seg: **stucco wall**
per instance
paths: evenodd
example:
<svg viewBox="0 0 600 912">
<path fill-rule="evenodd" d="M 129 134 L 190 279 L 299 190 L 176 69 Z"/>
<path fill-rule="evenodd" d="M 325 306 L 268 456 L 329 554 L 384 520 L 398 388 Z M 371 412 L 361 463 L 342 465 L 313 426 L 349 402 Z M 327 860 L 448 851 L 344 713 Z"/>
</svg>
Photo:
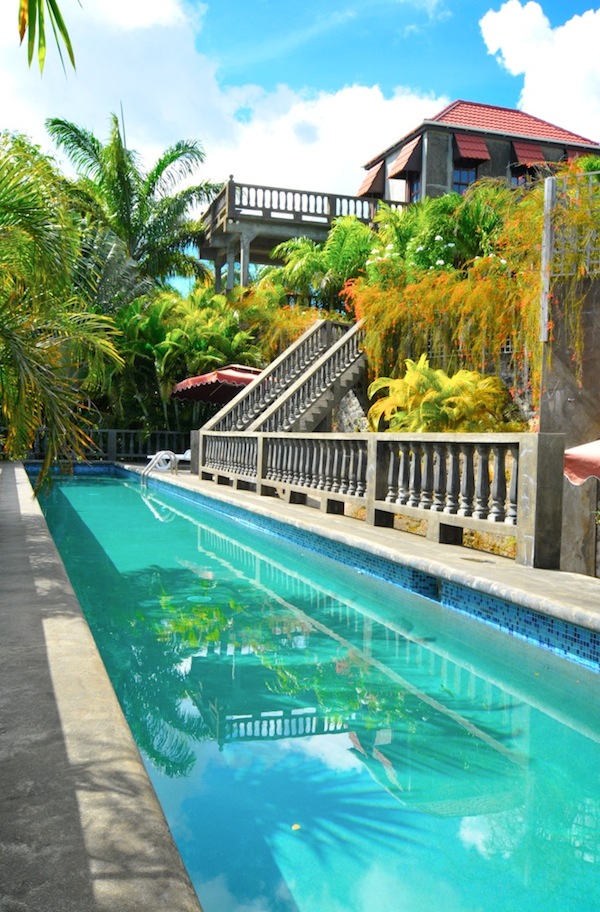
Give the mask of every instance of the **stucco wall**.
<svg viewBox="0 0 600 912">
<path fill-rule="evenodd" d="M 427 149 L 426 154 L 426 165 L 425 192 L 428 197 L 437 197 L 447 193 L 452 184 L 452 134 L 446 131 L 440 132 L 429 130 L 426 134 Z"/>
<path fill-rule="evenodd" d="M 555 321 L 554 342 L 545 346 L 540 407 L 540 431 L 548 433 L 561 432 L 565 434 L 565 449 L 600 438 L 600 281 L 587 281 L 574 291 L 572 284 L 566 281 L 554 288 L 551 317 Z M 598 502 L 598 480 L 592 478 L 577 488 L 565 480 L 563 507 L 561 569 L 598 576 L 600 569 L 597 554 L 600 543 L 595 519 Z M 576 374 L 576 364 L 572 339 L 566 329 L 564 314 L 581 293 L 586 296 L 581 311 L 583 348 L 582 374 L 579 383 Z"/>
<path fill-rule="evenodd" d="M 574 348 L 565 327 L 565 320 L 561 315 L 572 306 L 575 296 L 568 281 L 559 285 L 554 290 L 552 318 L 555 322 L 554 341 L 545 347 L 542 386 L 540 401 L 540 431 L 548 433 L 564 433 L 566 437 L 565 446 L 570 447 L 600 438 L 600 281 L 580 285 L 579 293 L 586 293 L 581 316 L 584 345 L 581 382 L 577 382 Z"/>
<path fill-rule="evenodd" d="M 596 519 L 596 512 L 598 505 L 598 480 L 594 478 L 589 479 L 581 485 L 576 486 L 570 483 L 565 477 L 563 481 L 563 504 L 560 569 L 592 576 L 599 576 L 597 560 L 598 541 Z"/>
</svg>

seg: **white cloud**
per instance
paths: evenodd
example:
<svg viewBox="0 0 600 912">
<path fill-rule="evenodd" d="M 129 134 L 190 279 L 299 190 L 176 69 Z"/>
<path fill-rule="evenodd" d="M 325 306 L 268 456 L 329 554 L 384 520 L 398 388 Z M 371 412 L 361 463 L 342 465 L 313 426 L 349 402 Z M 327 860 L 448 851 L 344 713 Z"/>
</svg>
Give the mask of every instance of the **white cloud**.
<svg viewBox="0 0 600 912">
<path fill-rule="evenodd" d="M 507 0 L 498 11 L 489 10 L 480 21 L 481 32 L 487 48 L 512 75 L 524 77 L 519 106 L 522 110 L 600 142 L 600 59 L 598 52 L 600 41 L 600 9 L 573 16 L 560 26 L 553 28 L 539 3 L 533 1 Z"/>
<path fill-rule="evenodd" d="M 146 29 L 158 26 L 171 26 L 185 23 L 189 21 L 188 16 L 181 6 L 178 0 L 103 0 L 103 2 L 87 2 L 83 4 L 83 15 L 89 15 L 90 19 L 106 23 L 121 29 Z M 205 11 L 205 6 L 200 4 L 201 12 Z"/>
<path fill-rule="evenodd" d="M 192 22 L 180 0 L 85 0 L 84 6 L 61 4 L 75 48 L 77 71 L 63 72 L 53 40 L 49 40 L 47 63 L 42 77 L 35 64 L 28 69 L 25 48 L 19 48 L 16 27 L 16 0 L 0 4 L 0 128 L 24 132 L 48 151 L 54 151 L 43 124 L 47 117 L 64 117 L 94 132 L 101 139 L 107 138 L 110 114 L 123 108 L 128 146 L 139 151 L 149 166 L 164 149 L 179 139 L 201 139 L 207 159 L 201 177 L 224 181 L 232 173 L 238 181 L 354 195 L 363 177 L 362 164 L 445 105 L 449 99 L 426 96 L 401 87 L 388 99 L 377 86 L 349 86 L 336 92 L 298 93 L 283 85 L 270 93 L 253 84 L 224 89 L 218 83 L 216 63 L 196 50 L 195 41 L 205 6 Z"/>
</svg>

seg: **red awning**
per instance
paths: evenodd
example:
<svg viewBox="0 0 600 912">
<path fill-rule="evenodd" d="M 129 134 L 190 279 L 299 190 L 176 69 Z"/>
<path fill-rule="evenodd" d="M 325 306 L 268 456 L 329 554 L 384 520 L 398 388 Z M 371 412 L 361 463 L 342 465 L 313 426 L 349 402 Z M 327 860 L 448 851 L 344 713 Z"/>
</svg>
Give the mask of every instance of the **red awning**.
<svg viewBox="0 0 600 912">
<path fill-rule="evenodd" d="M 570 449 L 565 450 L 564 467 L 564 473 L 571 483 L 578 486 L 591 477 L 600 478 L 600 440 L 593 441 Z"/>
<path fill-rule="evenodd" d="M 542 148 L 539 144 L 519 141 L 512 142 L 516 163 L 529 167 L 534 164 L 545 162 L 545 157 Z"/>
<path fill-rule="evenodd" d="M 381 161 L 368 171 L 357 193 L 357 197 L 379 194 L 383 195 L 385 186 L 385 178 L 384 161 Z"/>
<path fill-rule="evenodd" d="M 400 151 L 397 157 L 389 168 L 388 178 L 398 178 L 403 176 L 403 172 L 410 171 L 420 171 L 421 167 L 420 150 L 421 136 L 418 136 L 405 145 Z"/>
<path fill-rule="evenodd" d="M 458 158 L 465 159 L 476 161 L 485 161 L 491 159 L 484 137 L 475 135 L 454 133 L 454 137 L 458 152 Z"/>
<path fill-rule="evenodd" d="M 566 158 L 568 163 L 572 162 L 577 158 L 587 153 L 580 149 L 566 148 Z"/>
<path fill-rule="evenodd" d="M 257 368 L 234 364 L 194 377 L 188 378 L 176 384 L 173 389 L 171 395 L 180 400 L 213 402 L 222 403 L 230 401 L 240 389 L 251 383 L 262 371 Z"/>
</svg>

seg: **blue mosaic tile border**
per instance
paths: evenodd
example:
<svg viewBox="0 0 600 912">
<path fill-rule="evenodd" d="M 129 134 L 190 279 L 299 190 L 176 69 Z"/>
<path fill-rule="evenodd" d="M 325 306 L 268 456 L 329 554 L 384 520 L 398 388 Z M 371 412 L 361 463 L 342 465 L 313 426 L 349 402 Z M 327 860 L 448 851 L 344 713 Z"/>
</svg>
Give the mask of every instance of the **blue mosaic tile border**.
<svg viewBox="0 0 600 912">
<path fill-rule="evenodd" d="M 574 625 L 560 619 L 541 614 L 526 607 L 517 605 L 487 594 L 479 592 L 449 581 L 440 580 L 439 601 L 443 606 L 459 611 L 502 630 L 510 635 L 518 637 L 592 669 L 596 671 L 600 671 L 600 633 Z"/>
<path fill-rule="evenodd" d="M 149 479 L 150 486 L 227 516 L 308 549 L 365 573 L 440 603 L 443 607 L 468 615 L 503 631 L 596 671 L 600 671 L 600 633 L 586 629 L 495 597 L 394 562 L 354 547 L 334 541 L 274 519 L 255 514 L 241 508 L 171 484 L 157 479 Z M 76 465 L 75 474 L 109 474 L 124 477 L 140 477 L 120 466 L 98 465 Z"/>
<path fill-rule="evenodd" d="M 99 476 L 124 477 L 139 477 L 134 473 L 128 472 L 121 467 L 112 463 L 106 463 L 97 462 L 93 463 L 74 463 L 72 467 L 72 475 Z M 39 474 L 40 468 L 40 463 L 26 463 L 25 468 L 29 477 L 35 477 Z M 59 467 L 53 466 L 50 471 L 51 476 L 62 476 Z M 70 471 L 63 472 L 63 477 L 69 477 Z"/>
</svg>

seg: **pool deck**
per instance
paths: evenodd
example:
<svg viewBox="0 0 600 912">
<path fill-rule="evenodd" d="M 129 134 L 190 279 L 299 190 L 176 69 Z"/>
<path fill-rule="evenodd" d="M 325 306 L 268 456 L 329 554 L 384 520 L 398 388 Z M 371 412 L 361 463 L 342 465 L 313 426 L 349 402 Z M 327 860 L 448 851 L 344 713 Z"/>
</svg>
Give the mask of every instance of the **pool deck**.
<svg viewBox="0 0 600 912">
<path fill-rule="evenodd" d="M 21 464 L 0 463 L 0 807 L 0 912 L 199 912 L 200 908 L 135 745 L 29 483 Z M 600 631 L 600 580 L 569 573 L 524 568 L 507 559 L 448 545 L 434 544 L 418 536 L 367 526 L 363 522 L 204 482 L 184 470 L 175 475 L 155 472 L 157 478 L 347 544 L 579 625 Z"/>
</svg>

